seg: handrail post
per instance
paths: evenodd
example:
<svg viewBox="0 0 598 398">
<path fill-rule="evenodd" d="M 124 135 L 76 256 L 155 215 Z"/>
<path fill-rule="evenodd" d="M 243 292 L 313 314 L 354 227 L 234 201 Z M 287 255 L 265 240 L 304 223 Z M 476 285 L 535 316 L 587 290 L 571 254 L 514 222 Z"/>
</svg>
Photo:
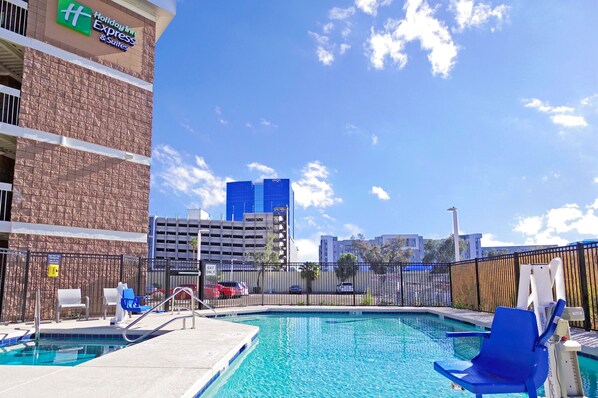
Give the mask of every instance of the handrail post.
<svg viewBox="0 0 598 398">
<path fill-rule="evenodd" d="M 589 331 L 591 327 L 590 314 L 591 314 L 589 300 L 588 283 L 584 247 L 583 243 L 579 242 L 577 245 L 577 253 L 578 259 L 580 280 L 582 297 L 582 306 L 584 310 L 585 316 L 584 322 L 584 326 L 583 326 L 586 331 Z"/>
<path fill-rule="evenodd" d="M 170 268 L 171 264 L 170 263 L 170 259 L 166 259 L 165 272 L 164 289 L 164 293 L 165 297 L 168 297 L 170 290 Z M 165 304 L 165 308 L 163 309 L 167 312 L 170 308 L 170 304 L 168 301 Z"/>
<path fill-rule="evenodd" d="M 476 284 L 477 304 L 477 311 L 480 311 L 481 305 L 480 289 L 479 276 L 479 265 L 478 258 L 475 258 L 475 272 Z"/>
<path fill-rule="evenodd" d="M 38 287 L 36 291 L 35 312 L 34 326 L 35 328 L 35 342 L 39 341 L 40 335 L 40 329 L 41 307 L 40 288 Z"/>
</svg>

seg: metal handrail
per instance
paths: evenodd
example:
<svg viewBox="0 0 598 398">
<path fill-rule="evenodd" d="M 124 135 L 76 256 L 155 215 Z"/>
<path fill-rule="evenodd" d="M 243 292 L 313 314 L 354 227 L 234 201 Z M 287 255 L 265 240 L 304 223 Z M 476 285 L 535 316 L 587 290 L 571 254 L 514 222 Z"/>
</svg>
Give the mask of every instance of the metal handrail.
<svg viewBox="0 0 598 398">
<path fill-rule="evenodd" d="M 195 329 L 195 317 L 201 315 L 194 310 L 192 304 L 191 315 L 185 315 L 176 317 L 171 319 L 150 331 L 147 332 L 135 339 L 130 339 L 127 335 L 128 330 L 148 315 L 157 308 L 165 304 L 177 294 L 182 291 L 184 291 L 190 295 L 191 299 L 196 301 L 212 310 L 217 315 L 216 311 L 210 306 L 195 296 L 191 288 L 187 287 L 176 287 L 172 294 L 157 304 L 126 327 L 122 333 L 124 340 L 130 343 L 136 343 L 142 340 L 146 337 L 173 322 L 179 319 L 183 319 L 183 330 L 186 326 L 186 318 L 192 318 L 192 328 Z"/>
</svg>

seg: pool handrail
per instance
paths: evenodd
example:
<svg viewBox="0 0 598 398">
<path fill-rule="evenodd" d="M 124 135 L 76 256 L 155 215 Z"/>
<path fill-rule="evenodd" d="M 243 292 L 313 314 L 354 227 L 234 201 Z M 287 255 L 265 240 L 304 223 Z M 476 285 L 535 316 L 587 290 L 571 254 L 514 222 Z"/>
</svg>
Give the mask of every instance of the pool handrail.
<svg viewBox="0 0 598 398">
<path fill-rule="evenodd" d="M 130 343 L 136 343 L 142 340 L 148 336 L 175 321 L 181 319 L 183 320 L 183 330 L 186 326 L 186 318 L 192 318 L 192 329 L 195 329 L 195 317 L 203 315 L 198 313 L 193 309 L 193 301 L 196 301 L 212 311 L 217 315 L 216 310 L 194 295 L 192 289 L 188 287 L 176 287 L 171 295 L 167 297 L 129 324 L 123 330 L 122 335 L 124 340 Z M 167 321 L 150 331 L 149 331 L 134 339 L 130 339 L 127 335 L 128 330 L 134 325 L 136 324 L 157 308 L 163 305 L 180 292 L 181 291 L 185 291 L 190 297 L 192 305 L 191 306 L 191 314 L 178 316 Z"/>
</svg>

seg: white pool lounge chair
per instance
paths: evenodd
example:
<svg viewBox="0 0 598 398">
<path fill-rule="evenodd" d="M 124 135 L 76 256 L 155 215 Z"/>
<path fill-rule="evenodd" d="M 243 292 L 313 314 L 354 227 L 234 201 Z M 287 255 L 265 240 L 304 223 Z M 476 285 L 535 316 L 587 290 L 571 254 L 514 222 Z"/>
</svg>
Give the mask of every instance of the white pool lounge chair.
<svg viewBox="0 0 598 398">
<path fill-rule="evenodd" d="M 62 309 L 83 308 L 85 309 L 86 319 L 89 319 L 89 296 L 82 297 L 86 300 L 83 301 L 81 294 L 81 289 L 58 289 L 57 297 L 56 316 L 56 322 L 60 322 L 60 312 Z"/>
<path fill-rule="evenodd" d="M 108 307 L 115 307 L 115 309 L 118 302 L 118 296 L 117 289 L 115 288 L 103 288 L 103 319 L 106 319 L 107 315 L 107 311 Z"/>
</svg>

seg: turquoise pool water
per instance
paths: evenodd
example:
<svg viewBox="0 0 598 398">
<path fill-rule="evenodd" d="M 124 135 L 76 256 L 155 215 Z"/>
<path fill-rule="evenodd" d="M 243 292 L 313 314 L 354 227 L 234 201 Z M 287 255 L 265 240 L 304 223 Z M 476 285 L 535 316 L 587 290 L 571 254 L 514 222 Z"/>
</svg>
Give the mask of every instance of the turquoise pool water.
<svg viewBox="0 0 598 398">
<path fill-rule="evenodd" d="M 341 314 L 273 314 L 239 317 L 232 321 L 260 326 L 258 344 L 238 359 L 236 364 L 213 384 L 202 397 L 365 397 L 454 397 L 466 398 L 474 395 L 464 392 L 452 390 L 448 381 L 433 370 L 433 360 L 452 358 L 471 358 L 478 352 L 480 343 L 478 338 L 449 339 L 444 336 L 446 331 L 476 330 L 472 327 L 426 314 L 357 315 Z M 598 361 L 580 358 L 586 395 L 590 397 L 598 397 Z M 502 394 L 495 397 L 527 397 L 527 394 Z"/>
<path fill-rule="evenodd" d="M 125 347 L 129 344 L 119 340 L 52 340 L 40 339 L 37 343 L 33 341 L 23 342 L 13 346 L 5 347 L 0 347 L 0 365 L 26 365 L 49 366 L 74 366 Z"/>
</svg>

